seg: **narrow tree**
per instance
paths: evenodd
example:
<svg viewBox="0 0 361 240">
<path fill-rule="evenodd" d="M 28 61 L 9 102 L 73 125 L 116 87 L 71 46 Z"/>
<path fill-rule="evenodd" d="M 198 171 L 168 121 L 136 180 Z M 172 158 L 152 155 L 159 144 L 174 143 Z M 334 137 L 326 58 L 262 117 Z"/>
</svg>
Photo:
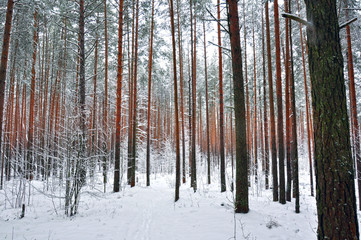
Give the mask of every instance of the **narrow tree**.
<svg viewBox="0 0 361 240">
<path fill-rule="evenodd" d="M 279 185 L 280 190 L 279 191 L 279 201 L 282 205 L 286 203 L 285 192 L 285 183 L 284 160 L 284 144 L 283 137 L 284 139 L 283 121 L 283 117 L 282 104 L 283 106 L 282 97 L 282 90 L 281 65 L 280 42 L 279 18 L 278 0 L 274 0 L 274 17 L 275 39 L 276 65 L 276 77 L 277 105 L 277 126 L 278 148 L 279 170 L 279 176 L 280 180 Z"/>
<path fill-rule="evenodd" d="M 30 96 L 29 117 L 29 123 L 28 134 L 27 139 L 28 137 L 27 148 L 27 171 L 26 178 L 32 180 L 33 176 L 32 174 L 33 168 L 33 146 L 34 128 L 34 124 L 35 92 L 35 79 L 36 75 L 35 68 L 37 54 L 38 36 L 38 24 L 37 9 L 35 9 L 34 18 L 34 26 L 33 47 L 32 67 L 31 74 L 31 89 Z"/>
<path fill-rule="evenodd" d="M 10 38 L 12 22 L 13 10 L 14 4 L 14 0 L 8 0 L 6 15 L 5 25 L 3 39 L 3 43 L 1 56 L 0 71 L 0 148 L 1 150 L 2 142 L 2 136 L 3 114 L 4 108 L 5 88 L 5 83 L 6 79 L 7 67 L 8 58 L 10 42 Z M 2 189 L 3 185 L 3 174 L 4 158 L 2 159 L 1 176 L 1 180 L 0 189 Z"/>
<path fill-rule="evenodd" d="M 306 66 L 304 54 L 304 47 L 303 36 L 302 25 L 303 24 L 299 23 L 300 37 L 301 46 L 302 58 L 302 65 L 304 82 L 305 96 L 306 105 L 305 103 L 306 112 L 306 116 L 307 132 L 307 142 L 308 152 L 310 180 L 311 196 L 314 196 L 313 172 L 312 156 L 311 139 L 311 132 L 310 126 L 309 115 L 310 115 L 308 106 L 309 106 L 308 90 L 307 81 Z M 297 1 L 298 12 L 300 11 L 299 2 L 298 0 Z"/>
<path fill-rule="evenodd" d="M 181 125 L 182 131 L 182 182 L 185 183 L 186 181 L 186 176 L 185 157 L 185 135 L 184 124 L 185 120 L 184 115 L 184 98 L 183 93 L 184 85 L 183 68 L 182 47 L 182 40 L 180 24 L 180 12 L 179 14 L 180 9 L 179 0 L 177 0 L 177 16 L 178 36 L 179 57 L 179 67 L 180 75 L 179 73 L 180 81 L 180 86 L 181 104 L 182 126 Z"/>
<path fill-rule="evenodd" d="M 219 76 L 219 95 L 220 113 L 219 115 L 220 119 L 219 123 L 220 145 L 220 165 L 221 187 L 221 192 L 227 191 L 226 190 L 225 169 L 225 162 L 224 141 L 224 116 L 223 95 L 223 85 L 222 54 L 222 50 L 221 33 L 220 24 L 217 24 L 218 40 L 218 54 Z M 221 19 L 220 14 L 220 0 L 217 0 L 217 14 L 219 23 Z"/>
<path fill-rule="evenodd" d="M 270 116 L 271 145 L 272 163 L 272 167 L 273 189 L 273 201 L 278 201 L 278 182 L 277 161 L 277 150 L 276 146 L 275 125 L 274 100 L 273 95 L 273 91 L 272 68 L 272 62 L 271 49 L 270 30 L 269 9 L 268 5 L 268 1 L 267 0 L 265 5 L 266 17 L 266 32 L 267 54 L 268 74 L 269 94 Z"/>
<path fill-rule="evenodd" d="M 361 164 L 360 141 L 360 137 L 358 120 L 357 113 L 357 106 L 355 85 L 353 59 L 351 35 L 350 25 L 347 25 L 346 28 L 347 46 L 348 68 L 349 88 L 350 94 L 351 124 L 353 132 L 354 146 L 355 154 L 354 154 L 356 162 L 357 174 L 358 185 L 359 201 L 359 208 L 361 211 L 361 197 L 360 199 L 361 193 Z M 346 9 L 346 20 L 348 20 L 348 12 Z M 345 4 L 347 7 L 347 1 L 345 0 Z"/>
<path fill-rule="evenodd" d="M 131 187 L 135 187 L 135 183 L 136 161 L 136 147 L 137 119 L 137 87 L 138 65 L 138 47 L 139 25 L 139 0 L 137 0 L 136 3 L 136 13 L 135 34 L 135 41 L 134 52 L 135 50 L 134 58 L 134 62 L 133 83 L 133 107 L 131 110 L 133 111 L 132 116 L 132 146 L 131 153 L 132 151 L 131 168 L 131 176 L 130 183 Z"/>
<path fill-rule="evenodd" d="M 290 25 L 286 26 L 289 30 L 290 40 L 289 45 L 290 43 L 290 80 L 289 78 L 290 84 L 290 97 L 291 117 L 291 121 L 290 126 L 291 124 L 292 133 L 290 153 L 292 167 L 293 183 L 293 189 L 295 200 L 295 212 L 298 213 L 300 212 L 299 186 L 298 156 L 298 152 L 297 123 L 296 125 L 297 117 L 296 107 L 295 92 L 295 81 L 294 77 L 293 56 L 292 31 L 291 20 L 288 24 Z M 289 6 L 290 14 L 292 11 L 291 0 Z"/>
<path fill-rule="evenodd" d="M 154 19 L 154 0 L 152 0 L 152 9 L 151 24 L 150 43 L 149 50 L 148 71 L 148 102 L 147 123 L 147 142 L 146 163 L 146 185 L 150 187 L 150 117 L 151 97 L 151 87 L 152 71 L 152 67 L 153 47 L 153 39 Z"/>
<path fill-rule="evenodd" d="M 285 65 L 285 120 L 286 130 L 285 134 L 286 156 L 287 181 L 286 192 L 286 200 L 291 202 L 291 187 L 292 183 L 291 160 L 291 129 L 290 123 L 291 125 L 290 102 L 290 44 L 289 21 L 290 21 L 287 17 L 285 20 Z M 285 0 L 284 3 L 286 13 L 289 13 L 289 9 L 288 2 L 290 0 Z"/>
<path fill-rule="evenodd" d="M 205 23 L 203 20 L 203 24 L 204 42 L 204 51 L 205 71 L 205 83 L 206 107 L 206 135 L 207 141 L 206 139 L 207 147 L 207 181 L 209 185 L 211 183 L 210 172 L 210 145 L 209 126 L 209 119 L 208 96 L 208 84 L 207 65 L 207 57 L 206 52 L 207 54 L 206 45 L 206 36 L 205 27 Z"/>
<path fill-rule="evenodd" d="M 178 97 L 177 80 L 176 63 L 177 65 L 176 58 L 176 49 L 175 36 L 174 17 L 173 4 L 173 0 L 170 0 L 169 6 L 171 25 L 172 38 L 173 60 L 173 65 L 174 95 L 175 115 L 174 119 L 175 121 L 175 125 L 176 153 L 176 177 L 175 198 L 175 203 L 179 198 L 180 176 L 180 157 L 179 130 L 178 109 Z"/>
<path fill-rule="evenodd" d="M 265 160 L 264 164 L 265 170 L 264 168 L 265 174 L 265 188 L 268 189 L 269 187 L 269 139 L 268 118 L 267 104 L 266 87 L 266 73 L 265 52 L 265 44 L 264 37 L 265 39 L 264 28 L 264 23 L 263 10 L 262 12 L 262 53 L 263 81 L 263 92 L 264 122 L 264 160 Z"/>
<path fill-rule="evenodd" d="M 106 192 L 107 174 L 107 159 L 108 157 L 106 156 L 108 152 L 108 134 L 107 136 L 108 130 L 108 35 L 107 16 L 107 2 L 108 1 L 104 0 L 104 32 L 105 56 L 105 60 L 104 81 L 104 94 L 103 115 L 103 144 L 102 148 L 104 152 L 104 155 L 102 163 L 103 172 L 103 176 L 104 192 Z"/>
<path fill-rule="evenodd" d="M 121 119 L 121 106 L 122 74 L 123 69 L 122 66 L 123 52 L 122 54 L 123 31 L 123 0 L 120 0 L 119 3 L 118 29 L 118 45 L 117 68 L 117 94 L 116 117 L 116 124 L 115 147 L 115 155 L 114 178 L 114 189 L 113 187 L 114 192 L 119 192 L 120 178 L 120 141 Z"/>
<path fill-rule="evenodd" d="M 191 21 L 191 40 L 192 48 L 191 46 L 192 62 L 192 116 L 192 126 L 191 145 L 192 143 L 191 152 L 191 186 L 193 189 L 195 193 L 197 189 L 196 164 L 196 28 L 196 16 L 193 16 L 193 4 L 192 0 L 190 1 Z M 194 29 L 192 26 L 194 21 Z"/>
</svg>

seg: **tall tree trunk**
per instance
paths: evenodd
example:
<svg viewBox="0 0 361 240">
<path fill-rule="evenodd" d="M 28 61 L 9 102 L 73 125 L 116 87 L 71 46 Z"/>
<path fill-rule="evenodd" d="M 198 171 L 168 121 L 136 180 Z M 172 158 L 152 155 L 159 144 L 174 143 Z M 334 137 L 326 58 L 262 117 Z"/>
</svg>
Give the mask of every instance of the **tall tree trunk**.
<svg viewBox="0 0 361 240">
<path fill-rule="evenodd" d="M 266 85 L 266 74 L 265 53 L 265 46 L 264 37 L 265 39 L 264 32 L 264 23 L 263 10 L 262 12 L 262 53 L 263 59 L 262 57 L 263 63 L 262 61 L 263 69 L 263 95 L 264 115 L 264 143 L 265 149 L 264 154 L 265 166 L 264 164 L 265 170 L 265 188 L 268 189 L 269 187 L 269 139 L 268 118 L 267 106 Z"/>
<path fill-rule="evenodd" d="M 346 28 L 347 41 L 348 55 L 347 53 L 348 59 L 348 65 L 349 89 L 351 98 L 350 100 L 351 118 L 352 116 L 351 122 L 354 138 L 354 148 L 355 152 L 354 156 L 355 156 L 357 172 L 358 189 L 359 199 L 359 208 L 361 211 L 361 197 L 360 199 L 361 193 L 361 163 L 360 142 L 360 138 L 358 122 L 357 113 L 357 105 L 355 87 L 354 73 L 353 60 L 352 46 L 351 41 L 351 36 L 350 25 L 347 25 Z M 348 12 L 346 9 L 346 20 L 348 20 Z M 348 6 L 346 0 L 344 0 L 346 7 Z"/>
<path fill-rule="evenodd" d="M 285 192 L 285 183 L 284 160 L 284 143 L 283 139 L 284 135 L 283 124 L 283 112 L 282 107 L 283 109 L 282 94 L 281 62 L 280 47 L 280 40 L 279 19 L 278 4 L 278 0 L 274 0 L 274 20 L 275 34 L 276 68 L 276 73 L 277 81 L 276 79 L 277 99 L 277 124 L 278 146 L 279 172 L 279 176 L 280 180 L 279 185 L 280 190 L 279 193 L 279 201 L 282 205 L 286 203 Z"/>
<path fill-rule="evenodd" d="M 312 23 L 312 27 L 307 27 L 307 42 L 309 53 L 308 57 L 312 86 L 312 97 L 315 145 L 316 196 L 318 217 L 318 239 L 359 239 L 359 233 L 357 217 L 353 164 L 351 152 L 349 125 L 347 114 L 345 85 L 344 84 L 343 61 L 340 42 L 338 18 L 336 8 L 336 1 L 322 0 L 317 1 L 305 0 L 307 17 L 308 21 Z"/>
<path fill-rule="evenodd" d="M 104 31 L 105 57 L 105 61 L 104 82 L 104 90 L 103 119 L 103 134 L 102 149 L 104 153 L 103 162 L 102 160 L 103 176 L 104 192 L 106 192 L 107 175 L 108 143 L 108 47 L 107 16 L 107 0 L 104 0 Z"/>
<path fill-rule="evenodd" d="M 121 110 L 122 78 L 122 73 L 123 69 L 122 66 L 123 54 L 122 50 L 123 50 L 122 44 L 123 40 L 123 0 L 120 0 L 119 3 L 118 29 L 118 45 L 117 68 L 117 94 L 116 117 L 116 124 L 115 147 L 115 155 L 114 178 L 114 183 L 113 192 L 119 192 L 120 180 L 120 142 L 121 120 Z"/>
<path fill-rule="evenodd" d="M 6 13 L 5 27 L 4 28 L 3 43 L 1 56 L 0 71 L 0 148 L 1 150 L 2 140 L 2 133 L 3 117 L 4 107 L 5 89 L 6 75 L 8 58 L 10 42 L 10 38 L 12 22 L 13 10 L 14 4 L 14 0 L 8 0 L 7 8 Z M 4 159 L 2 159 L 1 176 L 1 180 L 0 189 L 4 188 L 3 187 L 3 177 Z"/>
<path fill-rule="evenodd" d="M 131 187 L 135 187 L 136 157 L 136 148 L 137 118 L 137 84 L 138 62 L 138 42 L 139 20 L 139 0 L 137 0 L 136 3 L 136 16 L 135 37 L 135 46 L 134 51 L 135 49 L 134 60 L 134 66 L 133 87 L 133 111 L 132 118 L 133 116 L 132 123 L 132 136 L 133 140 L 132 141 L 132 148 L 131 177 L 131 181 L 130 183 Z"/>
<path fill-rule="evenodd" d="M 246 15 L 245 11 L 246 7 L 245 0 L 243 0 L 243 13 L 244 33 L 244 53 L 245 61 L 244 59 L 245 65 L 245 74 L 246 94 L 246 116 L 247 122 L 246 120 L 247 128 L 247 142 L 248 158 L 250 162 L 251 160 L 251 154 L 252 150 L 251 137 L 252 139 L 251 132 L 250 113 L 249 91 L 248 73 L 247 60 L 247 34 L 246 19 Z M 249 162 L 248 167 L 248 177 L 250 177 L 250 171 L 251 165 Z M 250 179 L 248 179 L 249 183 L 250 185 Z"/>
<path fill-rule="evenodd" d="M 273 92 L 272 67 L 272 62 L 270 36 L 270 24 L 269 15 L 268 2 L 267 0 L 265 5 L 266 13 L 266 25 L 267 53 L 268 75 L 269 93 L 270 115 L 270 120 L 271 142 L 272 165 L 273 190 L 273 201 L 278 201 L 278 182 L 277 161 L 277 152 L 276 143 L 275 128 L 276 130 L 275 123 L 274 103 Z"/>
<path fill-rule="evenodd" d="M 224 142 L 224 116 L 223 95 L 223 85 L 222 54 L 222 50 L 221 33 L 220 24 L 217 24 L 218 36 L 218 50 L 219 78 L 219 95 L 220 113 L 219 130 L 220 138 L 219 136 L 220 142 L 220 165 L 221 187 L 221 192 L 225 192 L 226 190 L 225 169 L 225 163 Z M 217 0 L 217 15 L 219 23 L 221 21 L 220 10 L 220 0 Z"/>
<path fill-rule="evenodd" d="M 98 33 L 96 33 L 95 45 L 94 62 L 94 66 L 93 87 L 93 97 L 92 118 L 92 124 L 91 129 L 92 127 L 91 136 L 91 153 L 92 155 L 96 155 L 97 143 L 97 114 L 97 77 L 98 57 Z M 90 177 L 92 178 L 94 177 L 94 173 L 96 166 L 96 159 L 92 158 L 91 160 L 90 169 Z M 97 19 L 97 23 L 99 23 L 98 20 L 98 16 Z"/>
<path fill-rule="evenodd" d="M 75 187 L 75 191 L 74 196 L 75 200 L 71 211 L 71 215 L 75 215 L 77 212 L 80 196 L 80 191 L 82 187 L 86 181 L 86 149 L 87 143 L 86 126 L 85 91 L 85 46 L 84 42 L 85 38 L 85 34 L 84 27 L 85 17 L 84 0 L 80 0 L 79 5 L 80 9 L 79 10 L 79 94 L 80 116 L 80 130 L 81 132 L 79 138 L 79 156 L 77 160 L 76 166 Z"/>
<path fill-rule="evenodd" d="M 192 137 L 191 158 L 191 186 L 196 193 L 197 188 L 196 166 L 196 28 L 196 16 L 193 17 L 193 11 L 192 13 L 193 5 L 192 0 L 190 1 L 191 17 L 191 26 L 192 26 L 194 21 L 194 28 L 195 29 L 191 28 L 191 31 L 195 31 L 191 34 L 192 42 L 191 40 L 192 48 L 192 52 L 191 50 L 192 58 Z"/>
<path fill-rule="evenodd" d="M 132 128 L 133 122 L 133 104 L 134 96 L 133 98 L 134 90 L 133 92 L 134 84 L 134 50 L 134 46 L 135 40 L 134 42 L 135 32 L 135 2 L 137 1 L 132 1 L 132 19 L 133 17 L 132 24 L 132 31 L 131 58 L 129 55 L 130 50 L 128 49 L 128 58 L 130 63 L 129 70 L 130 68 L 129 75 L 129 98 L 128 103 L 129 101 L 128 112 L 128 155 L 127 176 L 127 182 L 130 186 L 131 185 L 132 175 L 132 161 L 133 157 L 132 154 L 133 142 L 132 144 L 133 139 L 132 134 L 133 136 L 133 126 Z M 128 48 L 129 48 L 130 44 L 129 43 L 129 36 L 128 38 Z M 127 27 L 128 25 L 128 20 L 127 22 Z"/>
<path fill-rule="evenodd" d="M 207 54 L 206 45 L 206 36 L 205 27 L 205 23 L 203 20 L 204 43 L 204 51 L 205 71 L 205 83 L 206 107 L 206 134 L 207 142 L 206 140 L 207 146 L 207 183 L 210 184 L 211 184 L 210 172 L 210 144 L 209 125 L 209 117 L 208 98 L 208 84 L 207 65 L 207 57 L 206 52 Z"/>
<path fill-rule="evenodd" d="M 288 26 L 290 35 L 290 88 L 291 122 L 292 132 L 291 145 L 291 149 L 290 149 L 292 169 L 293 181 L 293 194 L 296 199 L 295 204 L 295 212 L 298 213 L 300 212 L 299 188 L 299 184 L 298 161 L 298 146 L 297 127 L 297 123 L 296 125 L 297 119 L 296 105 L 295 94 L 295 82 L 294 78 L 293 55 L 292 32 L 292 26 L 290 21 Z M 289 7 L 289 12 L 292 12 L 291 0 L 290 0 Z"/>
<path fill-rule="evenodd" d="M 254 168 L 255 182 L 257 185 L 258 181 L 258 168 L 257 149 L 257 136 L 258 132 L 257 127 L 257 83 L 256 64 L 256 55 L 255 44 L 254 27 L 254 23 L 253 25 L 252 31 L 253 47 L 253 58 L 254 82 Z"/>
<path fill-rule="evenodd" d="M 150 187 L 150 120 L 151 114 L 150 116 L 151 98 L 151 87 L 152 71 L 152 67 L 153 47 L 153 39 L 154 19 L 154 0 L 152 0 L 152 9 L 151 24 L 150 43 L 149 50 L 148 71 L 148 102 L 147 123 L 147 142 L 146 163 L 146 185 Z"/>
<path fill-rule="evenodd" d="M 177 0 L 177 16 L 178 36 L 179 57 L 179 67 L 180 75 L 179 73 L 180 81 L 180 87 L 181 103 L 182 127 L 181 125 L 182 131 L 182 182 L 184 183 L 186 182 L 185 159 L 185 139 L 184 120 L 185 122 L 184 113 L 184 101 L 183 92 L 184 86 L 183 88 L 184 82 L 183 72 L 182 43 L 182 38 L 180 26 L 180 12 L 179 14 L 180 9 L 179 0 Z"/>
<path fill-rule="evenodd" d="M 242 62 L 240 42 L 239 23 L 237 0 L 227 0 L 229 7 L 228 15 L 230 28 L 230 36 L 232 60 L 233 80 L 235 114 L 236 134 L 236 190 L 235 213 L 246 213 L 249 211 L 248 200 L 248 163 L 246 139 L 247 140 L 246 131 L 244 87 L 242 69 Z"/>
<path fill-rule="evenodd" d="M 28 139 L 27 146 L 27 171 L 26 178 L 32 180 L 33 176 L 33 146 L 34 124 L 34 119 L 35 97 L 35 68 L 37 52 L 38 38 L 38 27 L 37 10 L 36 8 L 34 15 L 34 26 L 33 47 L 33 52 L 31 76 L 31 89 L 30 96 L 29 117 Z"/>
<path fill-rule="evenodd" d="M 175 203 L 179 198 L 180 176 L 180 151 L 179 130 L 178 109 L 178 99 L 177 78 L 177 74 L 176 49 L 175 34 L 174 17 L 173 4 L 173 0 L 170 0 L 170 6 L 169 6 L 171 25 L 172 39 L 173 61 L 173 66 L 174 94 L 175 118 L 174 116 L 175 124 L 175 128 L 176 150 L 176 178 L 175 197 Z"/>
<path fill-rule="evenodd" d="M 285 116 L 286 130 L 285 134 L 286 140 L 285 138 L 286 152 L 286 161 L 287 177 L 286 200 L 291 201 L 292 176 L 291 167 L 291 130 L 290 123 L 291 125 L 290 102 L 290 50 L 289 41 L 290 37 L 289 28 L 289 20 L 287 17 L 285 20 L 285 47 L 286 51 L 285 56 L 285 82 L 286 80 L 285 89 Z M 284 3 L 286 13 L 289 13 L 289 9 L 288 2 L 290 0 L 285 0 Z"/>
<path fill-rule="evenodd" d="M 308 90 L 307 81 L 306 67 L 304 53 L 303 33 L 302 29 L 302 25 L 303 24 L 299 23 L 300 35 L 301 46 L 302 56 L 303 76 L 304 78 L 305 98 L 306 102 L 306 112 L 307 132 L 307 138 L 308 152 L 310 179 L 311 196 L 314 196 L 313 171 L 312 156 L 313 149 L 312 151 L 311 147 L 311 130 L 310 126 L 309 115 L 310 115 L 308 106 L 309 106 Z M 297 0 L 298 9 L 298 13 L 300 10 L 299 5 L 299 1 Z"/>
</svg>

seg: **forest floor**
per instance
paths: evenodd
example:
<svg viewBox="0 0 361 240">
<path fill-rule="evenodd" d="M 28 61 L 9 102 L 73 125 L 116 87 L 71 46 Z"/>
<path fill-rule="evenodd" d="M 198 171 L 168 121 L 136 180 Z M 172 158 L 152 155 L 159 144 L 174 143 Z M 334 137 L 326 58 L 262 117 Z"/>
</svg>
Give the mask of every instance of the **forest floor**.
<svg viewBox="0 0 361 240">
<path fill-rule="evenodd" d="M 102 193 L 103 186 L 100 179 L 83 189 L 79 211 L 75 217 L 65 217 L 64 212 L 64 199 L 56 196 L 64 196 L 64 189 L 57 187 L 44 193 L 47 185 L 38 181 L 32 181 L 30 204 L 27 208 L 24 219 L 19 219 L 21 208 L 11 208 L 10 203 L 14 202 L 12 195 L 17 186 L 15 182 L 7 184 L 6 190 L 0 190 L 0 239 L 17 239 L 40 240 L 45 239 L 76 240 L 85 239 L 89 240 L 96 239 L 109 240 L 113 239 L 140 240 L 146 239 L 161 240 L 191 239 L 202 240 L 256 239 L 298 239 L 307 240 L 316 239 L 317 215 L 314 197 L 310 197 L 309 180 L 309 175 L 302 172 L 300 178 L 301 202 L 301 214 L 296 214 L 294 210 L 294 199 L 284 205 L 272 201 L 272 190 L 264 190 L 264 187 L 254 186 L 250 187 L 250 212 L 246 214 L 234 214 L 232 192 L 220 193 L 220 184 L 207 185 L 204 178 L 198 180 L 198 191 L 194 194 L 188 183 L 182 186 L 180 192 L 180 200 L 174 204 L 174 175 L 159 175 L 151 177 L 151 187 L 145 187 L 145 175 L 139 175 L 137 186 L 133 188 L 126 186 L 118 193 L 112 193 L 111 183 L 108 184 L 109 193 Z"/>
</svg>

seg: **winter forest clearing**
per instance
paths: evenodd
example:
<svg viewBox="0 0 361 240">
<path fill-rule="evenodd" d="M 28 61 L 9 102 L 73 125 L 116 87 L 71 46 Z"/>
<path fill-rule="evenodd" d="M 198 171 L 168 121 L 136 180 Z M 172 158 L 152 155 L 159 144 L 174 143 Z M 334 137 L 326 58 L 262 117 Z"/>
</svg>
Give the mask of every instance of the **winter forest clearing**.
<svg viewBox="0 0 361 240">
<path fill-rule="evenodd" d="M 359 224 L 361 204 L 361 163 L 358 104 L 361 70 L 359 61 L 361 50 L 359 1 L 339 0 L 288 0 L 282 1 L 240 0 L 17 0 L 0 0 L 0 37 L 2 41 L 0 71 L 0 239 L 317 239 L 359 239 Z"/>
<path fill-rule="evenodd" d="M 223 193 L 219 191 L 220 184 L 208 185 L 205 178 L 200 179 L 199 189 L 196 194 L 187 186 L 182 186 L 180 190 L 181 199 L 174 204 L 174 176 L 167 175 L 152 177 L 152 187 L 145 187 L 145 174 L 140 176 L 136 187 L 132 188 L 124 186 L 121 192 L 115 194 L 111 192 L 105 194 L 101 192 L 102 184 L 100 177 L 93 185 L 84 188 L 77 216 L 69 219 L 62 212 L 63 199 L 46 196 L 41 192 L 46 186 L 39 182 L 34 183 L 35 187 L 31 204 L 24 219 L 18 221 L 19 209 L 9 208 L 1 213 L 0 217 L 3 221 L 1 229 L 1 239 L 82 239 L 155 239 L 159 240 L 178 239 L 207 239 L 211 240 L 232 239 L 235 234 L 237 239 L 316 239 L 317 217 L 315 199 L 307 194 L 309 188 L 307 175 L 301 175 L 301 203 L 304 210 L 299 214 L 293 214 L 293 204 L 282 205 L 272 202 L 272 190 L 264 191 L 250 188 L 250 212 L 246 215 L 234 215 L 233 198 L 231 192 Z M 53 195 L 61 195 L 61 189 L 52 189 Z"/>
</svg>

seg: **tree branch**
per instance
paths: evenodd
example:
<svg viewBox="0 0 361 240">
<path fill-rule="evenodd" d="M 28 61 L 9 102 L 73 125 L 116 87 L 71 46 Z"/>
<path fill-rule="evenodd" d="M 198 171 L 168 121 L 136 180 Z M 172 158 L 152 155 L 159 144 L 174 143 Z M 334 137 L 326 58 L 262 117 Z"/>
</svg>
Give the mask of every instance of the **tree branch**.
<svg viewBox="0 0 361 240">
<path fill-rule="evenodd" d="M 209 43 L 217 47 L 219 47 L 224 50 L 226 50 L 230 52 L 232 50 L 227 48 L 226 48 L 222 46 L 218 46 L 220 45 L 214 43 L 210 41 L 208 41 Z"/>
<path fill-rule="evenodd" d="M 207 7 L 206 9 L 207 11 L 211 16 L 224 30 L 225 31 L 229 34 L 229 31 L 222 25 L 221 21 L 220 21 L 215 17 L 213 15 L 208 9 Z"/>
<path fill-rule="evenodd" d="M 313 27 L 312 23 L 309 22 L 301 18 L 296 15 L 287 13 L 282 13 L 282 15 L 281 13 L 282 17 L 292 19 L 290 20 L 294 20 L 308 27 L 313 28 Z"/>
<path fill-rule="evenodd" d="M 342 24 L 340 24 L 339 29 L 341 29 L 356 21 L 358 19 L 356 17 Z"/>
</svg>

